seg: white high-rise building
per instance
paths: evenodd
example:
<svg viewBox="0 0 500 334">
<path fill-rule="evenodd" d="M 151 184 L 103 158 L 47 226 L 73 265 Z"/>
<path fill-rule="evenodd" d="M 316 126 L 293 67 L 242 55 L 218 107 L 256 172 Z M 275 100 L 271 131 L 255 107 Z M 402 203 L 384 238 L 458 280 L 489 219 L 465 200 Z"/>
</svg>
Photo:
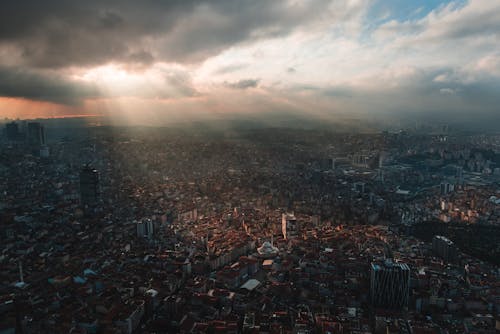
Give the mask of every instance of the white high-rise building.
<svg viewBox="0 0 500 334">
<path fill-rule="evenodd" d="M 293 213 L 283 213 L 282 216 L 282 231 L 283 237 L 287 240 L 298 236 L 298 225 L 297 220 Z"/>
</svg>

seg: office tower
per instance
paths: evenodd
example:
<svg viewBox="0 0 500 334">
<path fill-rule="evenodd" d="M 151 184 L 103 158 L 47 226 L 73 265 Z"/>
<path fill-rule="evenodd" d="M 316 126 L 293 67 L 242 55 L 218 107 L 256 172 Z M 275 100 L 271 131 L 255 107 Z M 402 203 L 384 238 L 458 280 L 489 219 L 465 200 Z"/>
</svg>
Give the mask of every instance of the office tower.
<svg viewBox="0 0 500 334">
<path fill-rule="evenodd" d="M 5 131 L 6 137 L 7 139 L 12 141 L 17 140 L 20 138 L 19 128 L 17 123 L 15 122 L 10 122 L 5 125 Z"/>
<path fill-rule="evenodd" d="M 145 219 L 141 221 L 138 221 L 136 226 L 137 236 L 139 237 L 148 238 L 152 238 L 154 232 L 154 228 L 153 223 L 151 219 Z"/>
<path fill-rule="evenodd" d="M 447 182 L 444 182 L 440 184 L 440 191 L 441 195 L 445 195 L 449 194 L 454 191 L 454 185 Z"/>
<path fill-rule="evenodd" d="M 43 125 L 37 122 L 30 122 L 29 124 L 28 122 L 27 132 L 27 136 L 28 144 L 29 144 L 35 147 L 40 147 L 45 144 L 45 131 Z"/>
<path fill-rule="evenodd" d="M 433 237 L 432 243 L 432 247 L 435 254 L 443 259 L 448 262 L 453 262 L 457 259 L 458 253 L 457 249 L 454 243 L 450 240 L 443 236 L 437 235 Z"/>
<path fill-rule="evenodd" d="M 293 213 L 283 213 L 282 216 L 282 231 L 283 237 L 287 240 L 298 236 L 298 224 L 296 219 Z"/>
<path fill-rule="evenodd" d="M 371 263 L 371 284 L 370 293 L 372 305 L 375 307 L 391 309 L 400 309 L 408 305 L 409 293 L 410 270 L 407 264 L 399 263 L 395 263 L 391 260 L 387 260 L 382 263 Z"/>
<path fill-rule="evenodd" d="M 88 165 L 85 165 L 80 173 L 80 197 L 82 206 L 89 206 L 97 204 L 99 197 L 99 174 L 97 170 L 92 168 Z"/>
</svg>

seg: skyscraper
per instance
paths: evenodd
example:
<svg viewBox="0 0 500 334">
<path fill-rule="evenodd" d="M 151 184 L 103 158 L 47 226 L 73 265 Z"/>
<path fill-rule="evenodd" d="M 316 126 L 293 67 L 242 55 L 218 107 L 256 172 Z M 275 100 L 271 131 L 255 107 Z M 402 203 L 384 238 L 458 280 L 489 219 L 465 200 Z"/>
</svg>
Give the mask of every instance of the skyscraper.
<svg viewBox="0 0 500 334">
<path fill-rule="evenodd" d="M 38 148 L 45 144 L 45 131 L 43 125 L 37 122 L 30 122 L 29 124 L 28 122 L 27 132 L 27 136 L 28 144 L 32 145 L 34 147 Z"/>
<path fill-rule="evenodd" d="M 92 168 L 88 165 L 85 165 L 80 173 L 80 197 L 82 206 L 89 206 L 94 205 L 98 202 L 99 198 L 99 174 L 96 169 Z"/>
<path fill-rule="evenodd" d="M 15 122 L 10 122 L 5 125 L 5 131 L 7 139 L 11 141 L 18 140 L 20 137 L 19 128 L 17 123 Z"/>
<path fill-rule="evenodd" d="M 282 216 L 282 233 L 284 238 L 288 240 L 289 239 L 296 237 L 298 234 L 298 227 L 297 220 L 294 215 L 294 214 L 287 213 L 283 213 Z"/>
<path fill-rule="evenodd" d="M 143 219 L 145 220 L 138 221 L 136 226 L 137 236 L 139 237 L 148 238 L 152 238 L 154 231 L 154 225 L 151 219 Z"/>
<path fill-rule="evenodd" d="M 376 307 L 391 309 L 400 309 L 408 305 L 409 293 L 410 270 L 407 264 L 401 263 L 395 263 L 391 260 L 387 260 L 382 263 L 371 263 L 371 286 L 370 293 L 372 305 Z"/>
<path fill-rule="evenodd" d="M 432 241 L 432 246 L 434 253 L 448 262 L 453 262 L 457 259 L 458 253 L 457 249 L 455 245 L 452 241 L 447 238 L 443 236 L 435 235 Z"/>
</svg>

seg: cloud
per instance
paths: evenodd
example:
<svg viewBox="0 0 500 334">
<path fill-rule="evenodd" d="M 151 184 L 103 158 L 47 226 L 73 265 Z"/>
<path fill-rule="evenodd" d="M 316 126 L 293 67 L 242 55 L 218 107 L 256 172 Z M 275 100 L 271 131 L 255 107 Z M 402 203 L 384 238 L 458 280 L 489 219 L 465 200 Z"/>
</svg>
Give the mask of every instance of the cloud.
<svg viewBox="0 0 500 334">
<path fill-rule="evenodd" d="M 238 64 L 234 64 L 226 65 L 214 70 L 213 73 L 213 74 L 217 75 L 221 75 L 228 74 L 235 72 L 239 70 L 247 68 L 249 65 L 250 64 L 236 63 Z"/>
<path fill-rule="evenodd" d="M 197 108 L 229 113 L 269 111 L 273 108 L 308 114 L 336 115 L 343 113 L 377 114 L 440 111 L 444 114 L 481 110 L 488 113 L 498 112 L 500 80 L 500 4 L 491 0 L 460 1 L 441 1 L 417 5 L 390 1 L 329 0 L 285 1 L 250 0 L 222 0 L 206 1 L 188 0 L 154 1 L 113 0 L 70 2 L 61 0 L 33 1 L 7 2 L 0 13 L 0 94 L 69 104 L 94 98 L 134 102 L 134 108 L 143 111 L 154 105 L 154 110 L 184 108 L 192 113 Z"/>
<path fill-rule="evenodd" d="M 7 47 L 20 59 L 20 65 L 37 67 L 56 68 L 72 66 L 89 66 L 112 62 L 129 62 L 150 63 L 153 59 L 181 63 L 200 62 L 228 47 L 239 43 L 288 34 L 303 23 L 314 21 L 325 7 L 325 1 L 311 0 L 306 4 L 283 1 L 249 0 L 236 1 L 229 0 L 207 1 L 184 0 L 164 1 L 134 1 L 92 0 L 76 2 L 57 0 L 38 1 L 32 0 L 20 3 L 12 1 L 2 4 L 0 15 L 0 48 Z"/>
<path fill-rule="evenodd" d="M 16 97 L 67 104 L 77 104 L 83 99 L 96 97 L 100 95 L 99 91 L 95 85 L 91 83 L 85 83 L 68 79 L 54 72 L 42 72 L 30 71 L 20 68 L 12 68 L 0 67 L 0 96 L 7 97 Z"/>
<path fill-rule="evenodd" d="M 258 85 L 260 80 L 258 79 L 244 79 L 236 82 L 229 83 L 225 83 L 225 86 L 230 88 L 237 89 L 241 89 L 256 88 Z"/>
<path fill-rule="evenodd" d="M 155 65 L 150 69 L 137 72 L 129 72 L 124 68 L 113 66 L 104 66 L 93 69 L 83 74 L 70 76 L 53 70 L 29 70 L 22 68 L 0 67 L 0 96 L 7 97 L 17 97 L 63 104 L 76 105 L 87 99 L 126 97 L 136 97 L 154 99 L 174 99 L 196 97 L 201 95 L 194 86 L 190 74 L 178 67 L 163 65 Z"/>
<path fill-rule="evenodd" d="M 453 95 L 457 92 L 454 89 L 450 88 L 442 88 L 439 90 L 441 94 L 448 95 Z"/>
</svg>

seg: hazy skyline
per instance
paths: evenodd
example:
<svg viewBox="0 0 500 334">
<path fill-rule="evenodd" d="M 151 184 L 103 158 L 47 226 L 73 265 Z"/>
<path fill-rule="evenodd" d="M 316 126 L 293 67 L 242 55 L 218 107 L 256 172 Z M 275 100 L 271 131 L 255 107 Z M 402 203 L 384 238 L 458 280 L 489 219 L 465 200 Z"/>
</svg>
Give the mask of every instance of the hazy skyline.
<svg viewBox="0 0 500 334">
<path fill-rule="evenodd" d="M 500 2 L 483 0 L 469 1 L 332 1 L 320 0 L 298 1 L 96 1 L 52 1 L 6 2 L 0 14 L 0 115 L 4 117 L 34 118 L 79 115 L 99 115 L 136 124 L 226 117 L 235 115 L 264 116 L 268 113 L 281 113 L 323 119 L 365 116 L 378 118 L 409 113 L 440 114 L 464 119 L 498 117 L 500 98 Z"/>
</svg>

